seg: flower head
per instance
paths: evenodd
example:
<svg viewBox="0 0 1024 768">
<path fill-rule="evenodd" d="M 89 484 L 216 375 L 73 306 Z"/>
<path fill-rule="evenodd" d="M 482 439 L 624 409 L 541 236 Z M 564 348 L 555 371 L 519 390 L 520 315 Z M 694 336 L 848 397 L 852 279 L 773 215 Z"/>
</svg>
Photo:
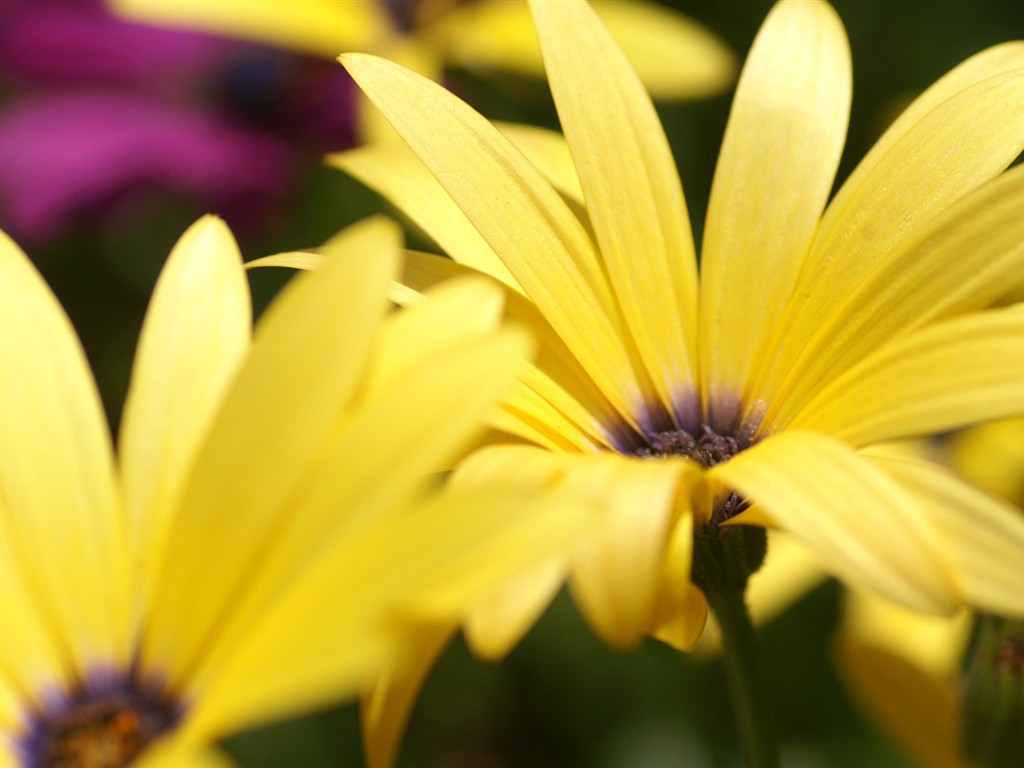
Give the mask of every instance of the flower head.
<svg viewBox="0 0 1024 768">
<path fill-rule="evenodd" d="M 684 617 L 677 644 L 693 642 L 703 618 L 698 595 L 678 584 L 689 575 L 693 536 L 710 525 L 769 524 L 787 529 L 817 551 L 833 574 L 918 609 L 943 612 L 968 603 L 1020 613 L 1024 608 L 1014 584 L 1024 562 L 1024 528 L 1018 518 L 981 503 L 956 480 L 931 465 L 905 463 L 875 454 L 871 446 L 891 439 L 931 434 L 1023 409 L 1024 313 L 1019 308 L 979 311 L 1001 293 L 1024 259 L 1019 216 L 1024 174 L 1004 171 L 1024 143 L 1024 47 L 1011 43 L 980 53 L 945 76 L 907 108 L 829 202 L 846 128 L 851 86 L 849 54 L 842 25 L 827 3 L 782 1 L 770 12 L 744 66 L 716 170 L 698 269 L 682 192 L 663 132 L 643 88 L 602 25 L 583 2 L 535 2 L 532 6 L 567 147 L 525 136 L 526 152 L 454 96 L 400 67 L 366 55 L 347 55 L 343 61 L 438 182 L 390 147 L 359 150 L 336 161 L 390 196 L 462 263 L 504 281 L 517 311 L 539 329 L 543 352 L 494 424 L 537 446 L 495 446 L 468 459 L 473 475 L 523 477 L 525 466 L 559 466 L 564 477 L 604 499 L 613 514 L 572 563 L 573 587 L 588 616 L 605 636 L 622 645 Z M 461 271 L 424 256 L 419 275 Z M 999 565 L 989 566 L 998 543 Z"/>
<path fill-rule="evenodd" d="M 385 294 L 397 264 L 398 232 L 382 219 L 354 227 L 333 243 L 323 272 L 289 287 L 263 317 L 251 342 L 248 289 L 237 246 L 221 221 L 207 217 L 184 233 L 162 273 L 144 325 L 122 425 L 118 466 L 84 355 L 56 299 L 12 241 L 0 235 L 0 390 L 0 601 L 6 625 L 0 656 L 0 764 L 36 768 L 57 766 L 200 765 L 205 745 L 238 728 L 350 694 L 383 664 L 399 664 L 407 649 L 399 620 L 408 611 L 448 612 L 532 559 L 549 554 L 551 535 L 570 518 L 542 500 L 486 489 L 437 492 L 426 475 L 464 447 L 474 425 L 514 375 L 527 344 L 519 331 L 499 328 L 500 296 L 478 281 L 451 286 L 407 313 L 388 316 Z M 452 334 L 418 338 L 419 331 L 470 305 L 476 309 Z M 518 503 L 547 507 L 540 518 Z"/>
</svg>

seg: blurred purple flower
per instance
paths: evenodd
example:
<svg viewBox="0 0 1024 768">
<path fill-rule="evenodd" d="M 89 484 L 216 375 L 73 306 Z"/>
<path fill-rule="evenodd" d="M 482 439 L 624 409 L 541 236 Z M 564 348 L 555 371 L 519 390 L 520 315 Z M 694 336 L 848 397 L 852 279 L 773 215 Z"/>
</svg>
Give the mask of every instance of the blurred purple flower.
<svg viewBox="0 0 1024 768">
<path fill-rule="evenodd" d="M 139 189 L 169 189 L 227 217 L 235 227 L 262 221 L 291 192 L 295 168 L 302 160 L 301 144 L 319 140 L 319 146 L 305 147 L 307 156 L 330 145 L 345 145 L 348 138 L 346 100 L 319 62 L 305 62 L 244 44 L 203 35 L 132 24 L 111 16 L 99 0 L 3 0 L 0 4 L 0 226 L 24 241 L 49 239 Z M 303 86 L 308 79 L 316 82 L 316 90 Z M 328 95 L 310 100 L 309 92 Z M 340 70 L 334 80 L 344 83 Z"/>
<path fill-rule="evenodd" d="M 206 204 L 240 213 L 248 207 L 260 208 L 283 191 L 293 160 L 288 145 L 277 139 L 242 129 L 216 117 L 185 107 L 160 103 L 144 95 L 91 92 L 49 96 L 25 101 L 4 110 L 0 117 L 0 206 L 6 224 L 21 234 L 39 240 L 76 217 L 140 186 L 157 186 L 200 197 Z"/>
</svg>

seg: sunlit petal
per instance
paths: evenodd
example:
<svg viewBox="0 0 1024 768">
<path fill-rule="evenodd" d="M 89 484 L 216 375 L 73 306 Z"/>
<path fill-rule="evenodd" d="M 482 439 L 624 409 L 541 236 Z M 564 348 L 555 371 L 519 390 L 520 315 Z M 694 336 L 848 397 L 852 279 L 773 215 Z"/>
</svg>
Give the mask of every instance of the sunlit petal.
<svg viewBox="0 0 1024 768">
<path fill-rule="evenodd" d="M 829 4 L 813 0 L 781 2 L 772 9 L 756 38 L 741 75 L 712 185 L 702 254 L 701 321 L 709 342 L 702 347 L 702 371 L 706 393 L 746 395 L 756 363 L 771 357 L 768 349 L 832 186 L 845 138 L 851 95 L 850 55 L 843 26 Z"/>
<path fill-rule="evenodd" d="M 870 588 L 910 607 L 935 612 L 948 612 L 957 604 L 959 589 L 951 574 L 951 563 L 943 557 L 940 535 L 918 498 L 865 458 L 835 440 L 813 432 L 789 431 L 769 438 L 710 470 L 711 475 L 767 509 L 782 527 L 816 551 L 824 569 L 853 584 Z"/>
<path fill-rule="evenodd" d="M 439 86 L 411 72 L 371 56 L 351 54 L 342 58 L 345 65 L 470 219 L 609 399 L 628 417 L 643 399 L 643 387 L 635 376 L 617 312 L 594 247 L 582 225 L 538 171 L 484 118 Z M 474 174 L 465 174 L 464 168 L 474 168 Z M 509 221 L 522 222 L 519 226 L 508 226 Z M 535 256 L 545 254 L 543 262 Z"/>
<path fill-rule="evenodd" d="M 793 418 L 791 425 L 828 432 L 856 446 L 891 439 L 932 434 L 986 420 L 1024 412 L 1024 306 L 993 310 L 949 319 L 898 339 L 870 355 L 826 387 Z"/>
<path fill-rule="evenodd" d="M 124 413 L 119 443 L 124 493 L 135 545 L 141 553 L 150 551 L 167 515 L 173 511 L 185 475 L 230 382 L 249 346 L 251 321 L 249 290 L 238 249 L 229 230 L 220 220 L 208 217 L 193 225 L 175 245 L 154 291 L 140 338 Z"/>
<path fill-rule="evenodd" d="M 696 263 L 686 206 L 672 154 L 649 97 L 619 48 L 585 2 L 533 3 L 532 7 L 561 124 L 568 140 L 600 251 L 627 325 L 665 409 L 670 413 L 687 405 L 691 410 L 681 416 L 694 421 L 696 302 Z"/>
<path fill-rule="evenodd" d="M 0 391 L 0 508 L 4 554 L 21 575 L 12 574 L 31 595 L 39 615 L 49 626 L 52 639 L 68 659 L 83 663 L 99 657 L 126 659 L 131 633 L 124 522 L 115 489 L 112 447 L 101 405 L 83 352 L 65 313 L 30 262 L 11 240 L 0 232 Z M 26 618 L 24 630 L 28 632 L 32 619 Z"/>
</svg>

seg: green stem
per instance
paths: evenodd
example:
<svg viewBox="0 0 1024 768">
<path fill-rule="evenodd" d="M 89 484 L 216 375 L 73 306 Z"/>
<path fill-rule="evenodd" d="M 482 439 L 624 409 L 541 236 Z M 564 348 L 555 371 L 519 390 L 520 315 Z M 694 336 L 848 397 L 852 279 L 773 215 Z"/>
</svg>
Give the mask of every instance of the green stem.
<svg viewBox="0 0 1024 768">
<path fill-rule="evenodd" d="M 778 740 L 764 684 L 757 636 L 746 607 L 743 589 L 723 591 L 708 595 L 709 603 L 721 628 L 725 664 L 735 714 L 740 731 L 749 768 L 776 768 L 779 764 L 779 751 Z"/>
</svg>

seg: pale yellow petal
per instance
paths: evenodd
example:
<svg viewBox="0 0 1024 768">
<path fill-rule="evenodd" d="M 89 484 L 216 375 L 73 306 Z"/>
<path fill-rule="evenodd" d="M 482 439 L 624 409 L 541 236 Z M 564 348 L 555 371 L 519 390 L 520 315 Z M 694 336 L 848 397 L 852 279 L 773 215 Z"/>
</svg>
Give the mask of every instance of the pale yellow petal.
<svg viewBox="0 0 1024 768">
<path fill-rule="evenodd" d="M 967 480 L 988 492 L 995 494 L 1020 506 L 1024 506 L 1024 418 L 1016 418 L 980 425 L 952 436 L 947 445 L 949 460 Z"/>
<path fill-rule="evenodd" d="M 4 558 L 11 558 L 12 575 L 31 596 L 35 610 L 66 658 L 84 665 L 100 657 L 126 663 L 131 636 L 129 583 L 126 558 L 126 532 L 115 485 L 112 446 L 100 400 L 80 344 L 62 308 L 27 258 L 9 238 L 0 233 L 0 398 L 0 524 Z M 25 618 L 24 631 L 31 632 L 32 617 Z"/>
<path fill-rule="evenodd" d="M 690 582 L 693 550 L 694 522 L 692 515 L 683 515 L 672 530 L 664 560 L 664 569 L 653 615 L 653 620 L 648 630 L 653 636 L 677 650 L 687 652 L 692 650 L 702 635 L 708 616 L 708 604 L 701 590 Z"/>
<path fill-rule="evenodd" d="M 1024 202 L 1024 168 L 1014 168 L 969 194 L 923 226 L 919 234 L 878 261 L 875 271 L 844 299 L 844 312 L 831 314 L 828 327 L 819 328 L 814 355 L 803 354 L 801 376 L 792 376 L 793 386 L 785 395 L 791 403 L 818 389 L 899 333 L 937 319 L 988 306 L 1005 292 L 1007 285 L 1024 273 L 1024 219 L 1019 215 Z"/>
<path fill-rule="evenodd" d="M 839 667 L 850 687 L 866 711 L 891 738 L 922 768 L 967 768 L 968 763 L 959 757 L 958 731 L 959 717 L 958 697 L 953 681 L 933 678 L 906 660 L 886 650 L 861 641 L 854 636 L 845 634 L 839 637 L 835 647 Z"/>
<path fill-rule="evenodd" d="M 1008 503 L 982 493 L 943 468 L 919 460 L 874 458 L 875 462 L 912 492 L 926 505 L 927 513 L 941 536 L 941 545 L 952 563 L 963 602 L 981 611 L 1005 616 L 1024 617 L 1024 596 L 1021 589 L 1021 575 L 1024 571 L 1024 511 Z"/>
<path fill-rule="evenodd" d="M 761 363 L 774 354 L 770 344 L 831 189 L 845 139 L 851 96 L 851 63 L 847 39 L 839 18 L 827 3 L 816 0 L 787 0 L 774 6 L 756 38 L 741 75 L 715 173 L 704 236 L 701 270 L 701 328 L 707 336 L 700 352 L 705 393 L 746 396 Z M 730 428 L 728 411 L 716 420 L 714 397 L 709 403 L 712 421 Z"/>
<path fill-rule="evenodd" d="M 658 4 L 636 0 L 598 0 L 592 4 L 621 46 L 647 88 L 657 98 L 692 98 L 714 94 L 728 88 L 735 71 L 735 58 L 720 39 L 700 24 Z M 452 61 L 471 68 L 498 68 L 543 77 L 543 66 L 526 3 L 506 0 L 486 0 L 465 5 L 445 19 L 433 33 L 445 46 Z"/>
<path fill-rule="evenodd" d="M 633 644 L 655 624 L 655 613 L 666 572 L 666 555 L 672 530 L 680 516 L 686 475 L 700 472 L 696 465 L 682 460 L 644 461 L 609 453 L 589 455 L 559 454 L 528 446 L 494 446 L 476 452 L 459 466 L 455 479 L 461 483 L 477 483 L 493 479 L 532 489 L 559 489 L 593 506 L 591 524 L 573 548 L 571 566 L 573 592 L 584 613 L 605 640 L 622 648 Z M 688 562 L 684 557 L 676 556 L 677 565 Z"/>
<path fill-rule="evenodd" d="M 519 291 L 518 284 L 487 242 L 428 169 L 403 142 L 387 142 L 374 144 L 327 156 L 326 163 L 351 175 L 395 205 L 457 262 L 490 275 Z"/>
<path fill-rule="evenodd" d="M 382 4 L 363 0 L 260 0 L 256 3 L 249 0 L 110 0 L 109 5 L 119 16 L 135 21 L 216 33 L 332 58 L 345 50 L 366 48 L 388 31 L 389 25 Z"/>
<path fill-rule="evenodd" d="M 699 421 L 694 395 L 696 384 L 696 261 L 686 206 L 671 150 L 650 99 L 619 48 L 585 2 L 534 2 L 532 7 L 554 98 L 585 197 L 587 209 L 610 281 L 643 363 L 665 410 L 687 424 Z"/>
<path fill-rule="evenodd" d="M 592 532 L 580 541 L 574 555 L 570 585 L 581 610 L 606 641 L 618 647 L 628 647 L 636 643 L 654 624 L 670 535 L 679 512 L 677 496 L 686 473 L 698 471 L 695 465 L 680 460 L 640 461 L 611 454 L 580 457 L 567 478 L 566 487 L 587 497 L 600 506 L 601 517 L 595 520 Z"/>
<path fill-rule="evenodd" d="M 1015 70 L 985 79 L 951 96 L 907 128 L 864 172 L 851 177 L 827 210 L 783 321 L 786 334 L 778 336 L 782 348 L 765 389 L 768 395 L 786 388 L 800 389 L 801 382 L 814 382 L 819 374 L 807 369 L 820 348 L 830 343 L 833 325 L 856 309 L 848 303 L 859 287 L 885 262 L 909 244 L 928 221 L 968 193 L 1003 171 L 1024 147 L 1024 70 Z"/>
<path fill-rule="evenodd" d="M 303 574 L 318 558 L 329 556 L 333 541 L 372 524 L 378 516 L 416 496 L 438 471 L 449 467 L 469 447 L 475 431 L 522 365 L 529 345 L 524 336 L 509 329 L 468 339 L 453 349 L 441 349 L 430 359 L 416 359 L 414 354 L 391 352 L 392 366 L 387 376 L 372 370 L 360 389 L 360 397 L 326 437 L 319 455 L 278 513 L 276 524 L 246 579 L 238 584 L 231 603 L 222 610 L 217 637 L 208 641 L 203 648 L 203 666 L 191 675 L 197 680 L 216 673 L 217 666 L 225 661 L 280 593 L 304 578 Z M 437 607 L 423 609 L 431 621 L 435 613 L 450 609 Z M 390 338 L 387 343 L 405 344 L 408 340 Z"/>
<path fill-rule="evenodd" d="M 474 653 L 479 657 L 490 660 L 500 660 L 511 650 L 534 624 L 553 599 L 567 578 L 567 566 L 564 556 L 541 563 L 529 570 L 515 576 L 496 590 L 485 595 L 470 606 L 463 628 L 467 642 Z"/>
<path fill-rule="evenodd" d="M 245 263 L 245 269 L 269 267 L 279 267 L 303 270 L 315 270 L 322 266 L 325 257 L 315 249 L 308 251 L 297 251 L 283 252 L 252 260 Z"/>
<path fill-rule="evenodd" d="M 986 311 L 939 322 L 887 344 L 829 384 L 791 419 L 792 426 L 810 428 L 834 435 L 857 446 L 885 440 L 930 435 L 985 420 L 1023 413 L 1024 405 L 1024 306 Z M 784 408 L 775 423 L 785 423 Z"/>
<path fill-rule="evenodd" d="M 145 657 L 159 665 L 174 667 L 163 671 L 175 684 L 208 648 L 210 630 L 238 598 L 237 591 L 250 579 L 268 545 L 278 534 L 283 509 L 303 478 L 335 418 L 360 381 L 376 327 L 385 310 L 387 286 L 397 270 L 399 235 L 394 225 L 379 218 L 351 228 L 319 271 L 298 276 L 262 316 L 251 352 L 228 393 L 183 490 L 180 511 L 170 525 L 162 560 L 154 567 L 149 602 L 152 607 L 151 634 L 144 639 Z M 180 558 L 186 557 L 204 567 L 183 567 Z"/>
<path fill-rule="evenodd" d="M 142 328 L 121 427 L 119 446 L 125 499 L 134 549 L 142 554 L 154 551 L 167 514 L 172 512 L 183 481 L 225 391 L 249 347 L 252 320 L 248 286 L 238 248 L 228 228 L 218 218 L 205 217 L 188 229 L 177 243 L 157 283 Z"/>
<path fill-rule="evenodd" d="M 276 601 L 260 614 L 260 622 L 236 642 L 202 696 L 190 726 L 198 733 L 218 735 L 241 726 L 309 708 L 346 696 L 404 658 L 409 619 L 447 622 L 458 618 L 470 603 L 511 576 L 565 548 L 587 520 L 586 510 L 555 494 L 492 486 L 444 491 L 414 509 L 398 509 L 335 540 Z"/>
<path fill-rule="evenodd" d="M 532 125 L 502 122 L 494 122 L 503 134 L 537 167 L 564 198 L 582 208 L 584 200 L 583 193 L 569 146 L 564 136 L 558 132 Z M 580 216 L 581 210 L 576 211 Z"/>
<path fill-rule="evenodd" d="M 386 668 L 363 693 L 360 712 L 364 754 L 369 768 L 390 768 L 394 763 L 403 734 L 417 697 L 431 668 L 454 632 L 454 627 L 427 625 L 416 625 L 404 632 L 407 651 L 400 665 Z"/>
<path fill-rule="evenodd" d="M 858 591 L 849 591 L 845 594 L 843 628 L 859 640 L 907 660 L 933 677 L 951 679 L 958 675 L 971 630 L 972 616 L 969 610 L 961 610 L 951 616 L 938 616 L 912 611 L 871 594 Z"/>
<path fill-rule="evenodd" d="M 496 128 L 443 88 L 411 72 L 371 56 L 352 54 L 343 57 L 343 63 L 429 168 L 507 266 L 527 294 L 605 394 L 624 415 L 637 412 L 646 392 L 634 372 L 629 350 L 623 343 L 623 330 L 596 251 L 585 230 L 551 186 Z"/>
<path fill-rule="evenodd" d="M 848 199 L 856 195 L 868 176 L 876 172 L 876 166 L 886 161 L 885 157 L 893 148 L 904 140 L 926 116 L 948 99 L 988 79 L 1024 68 L 1024 42 L 1016 41 L 993 46 L 974 55 L 962 62 L 920 94 L 893 122 L 865 156 L 843 185 L 825 214 L 822 229 L 830 229 L 846 206 Z"/>
<path fill-rule="evenodd" d="M 800 539 L 819 555 L 823 569 L 856 586 L 872 589 L 910 607 L 935 612 L 950 612 L 959 602 L 959 590 L 941 546 L 941 538 L 920 499 L 866 459 L 838 441 L 813 432 L 791 431 L 770 437 L 708 471 L 712 477 L 765 508 L 784 529 Z"/>
</svg>

